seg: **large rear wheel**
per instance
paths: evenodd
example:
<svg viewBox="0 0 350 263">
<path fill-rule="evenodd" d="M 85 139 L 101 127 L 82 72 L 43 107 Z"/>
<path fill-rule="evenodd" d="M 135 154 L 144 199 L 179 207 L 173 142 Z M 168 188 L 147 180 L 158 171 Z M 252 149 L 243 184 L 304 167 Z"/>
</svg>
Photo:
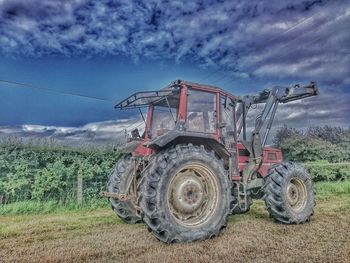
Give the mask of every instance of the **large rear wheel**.
<svg viewBox="0 0 350 263">
<path fill-rule="evenodd" d="M 299 224 L 308 221 L 313 213 L 313 210 L 315 205 L 313 184 L 310 176 L 302 167 L 295 164 L 287 163 L 282 163 L 271 168 L 265 182 L 265 194 L 264 198 L 267 209 L 271 217 L 283 223 L 290 224 Z"/>
<path fill-rule="evenodd" d="M 108 186 L 109 192 L 120 194 L 129 194 L 128 191 L 131 183 L 132 177 L 132 163 L 130 154 L 125 156 L 121 157 L 114 167 L 113 171 L 109 179 Z M 110 202 L 113 210 L 119 218 L 123 220 L 126 223 L 133 224 L 141 222 L 141 219 L 135 208 L 136 200 L 127 200 L 123 201 L 110 198 Z M 136 194 L 134 198 L 136 199 Z"/>
<path fill-rule="evenodd" d="M 227 172 L 224 168 L 221 160 L 215 156 L 214 152 L 208 151 L 203 147 L 195 146 L 191 145 L 179 145 L 159 153 L 151 164 L 147 167 L 139 188 L 140 192 L 140 200 L 139 204 L 143 220 L 148 226 L 150 231 L 160 240 L 167 243 L 178 242 L 188 242 L 197 240 L 201 240 L 217 236 L 222 228 L 226 226 L 226 220 L 229 213 L 232 200 L 231 191 L 231 184 Z"/>
</svg>

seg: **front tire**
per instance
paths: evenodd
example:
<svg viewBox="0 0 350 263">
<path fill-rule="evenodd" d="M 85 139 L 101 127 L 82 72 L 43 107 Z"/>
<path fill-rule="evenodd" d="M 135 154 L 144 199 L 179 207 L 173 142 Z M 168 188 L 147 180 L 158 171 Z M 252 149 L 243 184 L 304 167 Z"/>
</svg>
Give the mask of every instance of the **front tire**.
<svg viewBox="0 0 350 263">
<path fill-rule="evenodd" d="M 109 192 L 120 194 L 127 194 L 128 186 L 131 179 L 133 170 L 132 169 L 132 163 L 130 154 L 125 156 L 121 157 L 114 167 L 107 186 Z M 113 210 L 118 217 L 124 222 L 129 224 L 133 224 L 138 223 L 142 221 L 139 215 L 136 210 L 135 205 L 136 201 L 134 202 L 130 200 L 124 201 L 114 199 L 110 198 L 109 200 L 111 204 Z"/>
<path fill-rule="evenodd" d="M 221 160 L 215 156 L 214 152 L 207 151 L 203 146 L 186 145 L 182 144 L 159 153 L 154 160 L 147 168 L 139 188 L 140 192 L 139 204 L 142 218 L 156 238 L 166 243 L 187 242 L 215 237 L 219 235 L 220 230 L 226 226 L 226 220 L 229 213 L 232 200 L 231 191 L 231 183 Z"/>
<path fill-rule="evenodd" d="M 302 167 L 295 164 L 287 163 L 281 163 L 271 168 L 265 180 L 265 194 L 264 198 L 267 209 L 271 217 L 272 217 L 276 220 L 286 224 L 300 224 L 309 221 L 311 216 L 312 216 L 315 204 L 313 183 L 309 174 Z"/>
</svg>

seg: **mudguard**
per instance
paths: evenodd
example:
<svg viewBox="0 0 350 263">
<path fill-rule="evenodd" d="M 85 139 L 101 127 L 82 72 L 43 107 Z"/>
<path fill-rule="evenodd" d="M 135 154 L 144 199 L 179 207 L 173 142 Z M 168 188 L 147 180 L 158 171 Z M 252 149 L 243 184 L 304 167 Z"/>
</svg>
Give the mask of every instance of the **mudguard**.
<svg viewBox="0 0 350 263">
<path fill-rule="evenodd" d="M 144 144 L 144 146 L 148 147 L 155 150 L 159 150 L 166 147 L 170 145 L 185 143 L 191 143 L 195 145 L 205 145 L 210 147 L 221 156 L 229 157 L 231 154 L 227 150 L 224 145 L 219 142 L 209 134 L 205 134 L 194 132 L 173 130 L 167 132 Z"/>
</svg>

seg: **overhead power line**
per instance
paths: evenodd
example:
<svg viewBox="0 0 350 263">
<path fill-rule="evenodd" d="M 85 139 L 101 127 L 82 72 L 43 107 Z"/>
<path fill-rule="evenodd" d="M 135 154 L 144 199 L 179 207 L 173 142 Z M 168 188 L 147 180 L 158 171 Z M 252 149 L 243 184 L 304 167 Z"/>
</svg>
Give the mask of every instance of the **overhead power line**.
<svg viewBox="0 0 350 263">
<path fill-rule="evenodd" d="M 304 24 L 309 22 L 313 18 L 316 16 L 320 15 L 322 12 L 323 11 L 320 11 L 306 18 L 304 18 L 300 20 L 294 24 L 289 27 L 285 30 L 279 33 L 270 39 L 270 41 L 276 40 L 281 36 L 296 28 L 297 28 Z M 208 78 L 216 76 L 217 74 L 221 69 L 219 68 L 220 69 L 213 71 L 215 72 L 210 73 L 199 80 L 201 81 Z M 262 49 L 266 48 L 266 44 L 262 44 L 264 45 L 259 45 L 248 52 L 250 53 L 258 51 Z M 338 18 L 339 16 L 325 22 L 326 23 L 327 23 Z M 305 32 L 300 34 L 295 38 L 293 40 L 305 34 Z M 343 13 L 340 16 L 344 15 L 344 14 L 348 13 L 348 11 Z M 324 7 L 327 8 L 327 6 Z M 221 79 L 222 78 L 218 79 L 221 80 Z"/>
<path fill-rule="evenodd" d="M 309 17 L 299 20 L 298 22 L 292 25 L 285 30 L 276 35 L 272 38 L 269 40 L 272 41 L 277 39 L 282 35 L 283 35 L 292 30 L 298 27 L 307 22 L 317 15 L 318 15 L 322 12 L 318 12 Z M 216 75 L 221 70 L 220 68 L 210 73 L 199 80 L 200 81 L 202 81 L 206 79 Z M 258 51 L 258 50 L 266 47 L 265 43 L 264 45 L 260 45 L 255 48 L 249 52 L 254 52 Z"/>
<path fill-rule="evenodd" d="M 280 56 L 276 57 L 276 58 L 280 59 L 288 57 L 288 56 L 294 52 L 300 52 L 300 48 L 304 48 L 310 46 L 315 43 L 324 40 L 328 39 L 332 36 L 327 35 L 327 36 L 322 35 L 322 36 L 311 39 L 311 40 L 304 43 L 297 48 L 294 49 L 294 48 L 289 49 Z M 344 16 L 348 16 L 350 13 L 350 11 L 346 11 L 328 20 L 321 24 L 319 24 L 323 26 L 327 24 Z M 288 43 L 284 45 L 284 47 L 288 45 Z M 257 63 L 253 63 L 253 65 L 259 64 Z M 302 33 L 299 37 L 302 35 L 303 35 Z"/>
<path fill-rule="evenodd" d="M 221 68 L 218 69 L 213 72 L 212 72 L 200 79 L 199 78 L 199 82 L 200 82 L 214 75 L 220 71 L 221 71 Z"/>
<path fill-rule="evenodd" d="M 30 84 L 13 81 L 10 80 L 0 79 L 0 83 L 3 83 L 9 85 L 14 85 L 10 87 L 23 88 L 34 89 L 40 91 L 54 94 L 58 95 L 73 96 L 88 99 L 101 101 L 108 102 L 114 102 L 113 100 L 99 97 L 91 96 L 89 96 L 82 94 L 71 92 L 69 92 L 61 91 L 44 87 L 35 86 Z M 122 133 L 126 131 L 127 132 L 134 129 L 138 128 L 145 124 L 142 122 L 137 121 L 130 124 L 126 127 L 122 131 L 117 133 L 118 134 Z M 136 126 L 134 125 L 137 124 Z"/>
<path fill-rule="evenodd" d="M 287 33 L 292 30 L 297 28 L 304 24 L 309 22 L 312 21 L 311 19 L 323 13 L 322 11 L 320 12 L 318 12 L 306 18 L 300 20 L 296 23 L 292 25 L 285 30 L 279 33 L 270 39 L 269 38 L 269 42 L 271 42 L 277 40 L 278 40 L 279 37 Z M 250 51 L 249 51 L 250 53 L 253 52 L 259 51 L 267 48 L 269 46 L 265 43 L 260 45 L 259 45 Z M 292 39 L 293 40 L 307 33 L 308 32 L 303 32 L 299 34 L 294 38 Z M 322 23 L 318 25 L 322 25 L 325 23 Z M 326 17 L 330 17 L 332 16 L 328 16 Z M 327 23 L 328 21 L 324 22 Z M 289 43 L 291 40 L 288 41 Z M 333 20 L 337 18 L 332 19 Z"/>
<path fill-rule="evenodd" d="M 113 102 L 113 100 L 105 98 L 98 97 L 85 95 L 83 94 L 72 92 L 61 91 L 44 87 L 35 86 L 31 84 L 23 83 L 9 80 L 1 79 L 0 78 L 0 82 L 8 85 L 12 85 L 11 87 L 21 88 L 25 88 L 37 90 L 42 91 L 49 93 L 52 93 L 62 95 L 74 96 L 83 98 L 87 99 L 91 99 L 96 100 L 108 102 Z"/>
</svg>

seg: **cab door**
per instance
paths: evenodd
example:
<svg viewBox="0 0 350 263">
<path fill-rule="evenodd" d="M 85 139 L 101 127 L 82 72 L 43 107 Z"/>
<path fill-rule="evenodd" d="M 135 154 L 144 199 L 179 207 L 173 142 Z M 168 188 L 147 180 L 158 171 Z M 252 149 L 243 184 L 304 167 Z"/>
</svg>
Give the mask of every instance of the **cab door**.
<svg viewBox="0 0 350 263">
<path fill-rule="evenodd" d="M 231 154 L 230 161 L 230 172 L 231 176 L 235 177 L 239 176 L 237 166 L 238 168 L 237 157 L 237 142 L 236 133 L 235 110 L 235 105 L 233 101 L 229 97 L 225 96 L 220 96 L 220 113 L 221 121 L 220 125 L 221 131 L 221 137 L 222 141 L 226 148 Z"/>
<path fill-rule="evenodd" d="M 235 123 L 234 119 L 235 115 L 235 110 L 234 105 L 230 98 L 222 96 L 220 98 L 221 126 L 220 124 L 221 129 L 222 139 L 222 140 L 226 147 L 230 152 L 232 151 L 236 151 L 235 146 L 236 141 L 235 130 Z"/>
</svg>

